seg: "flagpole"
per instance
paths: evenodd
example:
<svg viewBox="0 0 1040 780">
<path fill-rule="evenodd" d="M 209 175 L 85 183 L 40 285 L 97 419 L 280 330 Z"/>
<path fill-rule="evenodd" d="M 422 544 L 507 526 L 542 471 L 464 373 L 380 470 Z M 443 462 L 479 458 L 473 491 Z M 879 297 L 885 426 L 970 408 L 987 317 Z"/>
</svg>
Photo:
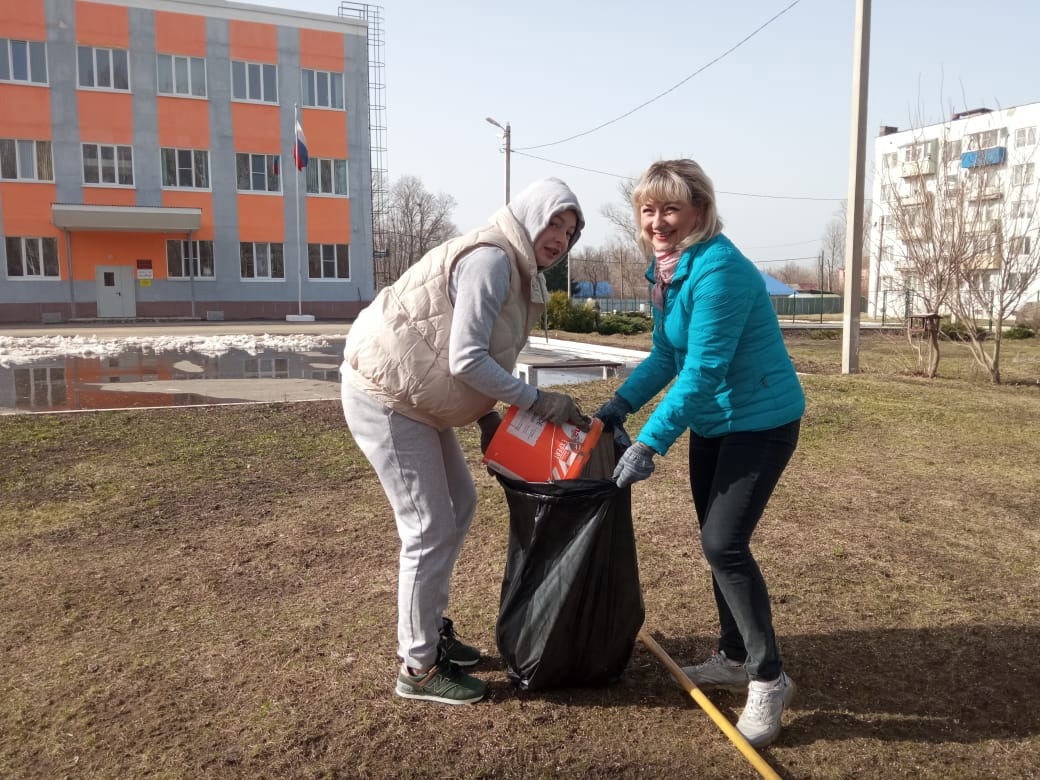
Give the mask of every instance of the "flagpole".
<svg viewBox="0 0 1040 780">
<path fill-rule="evenodd" d="M 302 267 L 304 259 L 303 254 L 303 237 L 301 233 L 301 222 L 300 218 L 301 204 L 300 184 L 299 179 L 302 169 L 294 163 L 296 171 L 295 181 L 296 197 L 296 220 L 298 265 L 297 269 L 298 285 L 298 315 L 302 316 Z M 298 109 L 298 104 L 294 103 L 294 124 L 293 129 L 294 161 L 296 156 L 295 152 L 298 142 L 296 128 L 299 122 Z"/>
</svg>

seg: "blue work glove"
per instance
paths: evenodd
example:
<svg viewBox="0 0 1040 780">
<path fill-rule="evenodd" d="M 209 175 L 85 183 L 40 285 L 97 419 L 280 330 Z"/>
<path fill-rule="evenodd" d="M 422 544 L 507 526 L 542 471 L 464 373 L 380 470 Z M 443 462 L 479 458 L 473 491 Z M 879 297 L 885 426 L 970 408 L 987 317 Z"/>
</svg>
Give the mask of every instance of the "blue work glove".
<svg viewBox="0 0 1040 780">
<path fill-rule="evenodd" d="M 601 420 L 606 428 L 622 428 L 626 418 L 633 410 L 630 404 L 623 398 L 615 393 L 612 399 L 603 404 L 594 414 L 593 416 Z"/>
<path fill-rule="evenodd" d="M 492 411 L 478 419 L 477 423 L 480 429 L 480 450 L 482 454 L 486 454 L 488 447 L 498 428 L 502 421 L 500 414 L 496 411 Z"/>
<path fill-rule="evenodd" d="M 612 478 L 619 488 L 624 488 L 637 481 L 647 479 L 653 472 L 655 468 L 653 457 L 657 453 L 647 445 L 637 441 L 623 453 L 613 473 Z"/>
</svg>

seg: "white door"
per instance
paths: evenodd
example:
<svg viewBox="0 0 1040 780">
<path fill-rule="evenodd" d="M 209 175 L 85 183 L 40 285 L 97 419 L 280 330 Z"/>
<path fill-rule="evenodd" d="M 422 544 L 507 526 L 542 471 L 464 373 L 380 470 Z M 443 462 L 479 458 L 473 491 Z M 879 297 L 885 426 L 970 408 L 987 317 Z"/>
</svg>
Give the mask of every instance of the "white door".
<svg viewBox="0 0 1040 780">
<path fill-rule="evenodd" d="M 136 303 L 133 273 L 133 269 L 125 266 L 96 266 L 97 316 L 101 318 L 131 318 L 136 317 Z"/>
</svg>

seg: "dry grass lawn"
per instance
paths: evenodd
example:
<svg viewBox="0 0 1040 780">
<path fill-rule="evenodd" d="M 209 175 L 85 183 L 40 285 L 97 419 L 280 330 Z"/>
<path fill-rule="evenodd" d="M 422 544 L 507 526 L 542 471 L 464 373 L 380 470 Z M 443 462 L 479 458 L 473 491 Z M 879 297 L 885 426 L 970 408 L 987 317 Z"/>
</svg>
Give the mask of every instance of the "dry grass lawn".
<svg viewBox="0 0 1040 780">
<path fill-rule="evenodd" d="M 464 708 L 409 702 L 393 697 L 397 539 L 384 495 L 349 436 L 335 402 L 4 417 L 0 427 L 0 778 L 526 778 L 535 777 L 750 778 L 755 771 L 648 651 L 638 644 L 622 681 L 607 688 L 525 693 L 510 687 L 493 641 L 508 525 L 502 489 L 481 469 L 475 428 L 459 432 L 479 485 L 479 511 L 455 575 L 450 613 L 461 636 L 488 652 L 475 672 L 492 683 L 490 700 Z M 787 667 L 800 689 L 779 741 L 761 755 L 786 778 L 1032 778 L 1040 774 L 1040 671 L 1040 522 L 1037 495 L 1040 430 L 1040 375 L 1040 345 L 1015 345 L 1022 385 L 993 388 L 951 357 L 944 378 L 927 382 L 899 368 L 901 346 L 878 340 L 867 346 L 862 376 L 837 375 L 838 341 L 797 336 L 790 344 L 809 396 L 802 441 L 757 533 L 755 549 L 771 587 L 776 623 Z M 680 440 L 650 481 L 635 486 L 632 499 L 648 630 L 676 661 L 687 664 L 711 652 L 715 623 L 708 572 L 700 555 L 687 485 L 685 442 Z M 574 393 L 587 409 L 608 398 L 615 380 L 575 386 Z M 722 711 L 735 720 L 743 701 L 731 694 L 710 694 Z"/>
</svg>

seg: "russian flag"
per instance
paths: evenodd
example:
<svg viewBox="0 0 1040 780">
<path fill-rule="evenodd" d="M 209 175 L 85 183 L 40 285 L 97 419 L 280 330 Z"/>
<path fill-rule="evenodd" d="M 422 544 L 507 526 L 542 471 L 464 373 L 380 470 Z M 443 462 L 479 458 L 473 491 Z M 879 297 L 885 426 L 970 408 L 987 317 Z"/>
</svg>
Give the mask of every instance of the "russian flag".
<svg viewBox="0 0 1040 780">
<path fill-rule="evenodd" d="M 307 166 L 309 158 L 305 136 L 299 120 L 296 120 L 296 137 L 293 152 L 293 157 L 297 170 L 303 170 Z"/>
</svg>

